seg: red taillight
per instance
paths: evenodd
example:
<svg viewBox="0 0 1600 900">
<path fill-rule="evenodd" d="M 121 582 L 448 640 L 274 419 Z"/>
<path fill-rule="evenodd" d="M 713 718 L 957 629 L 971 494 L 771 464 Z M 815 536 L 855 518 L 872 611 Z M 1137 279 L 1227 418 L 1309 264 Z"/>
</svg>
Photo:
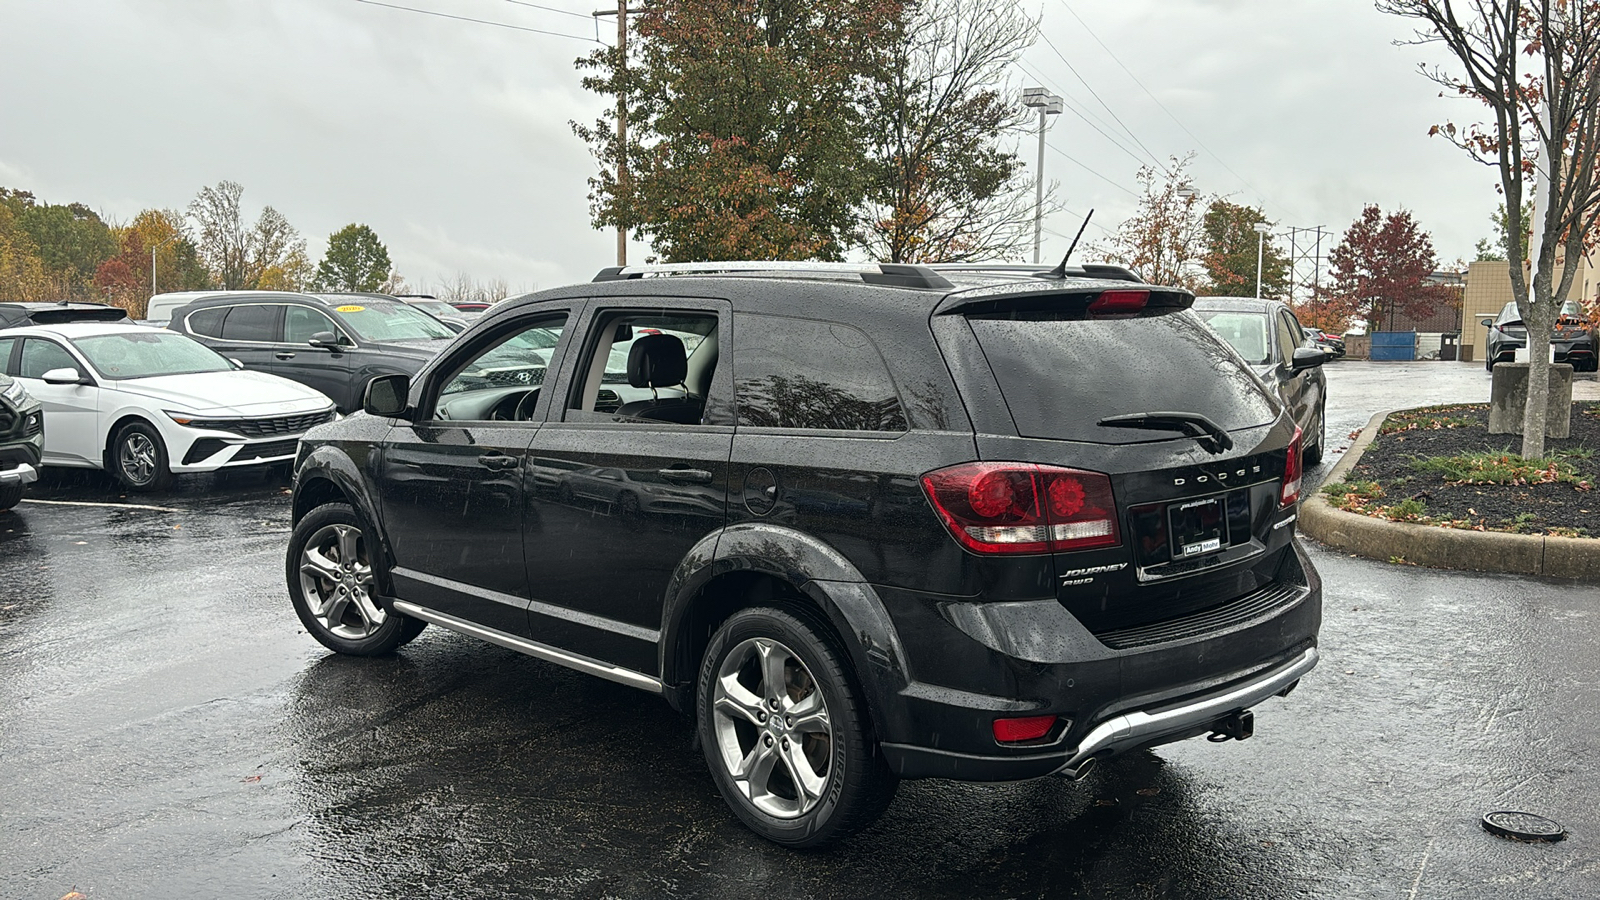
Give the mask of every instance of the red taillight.
<svg viewBox="0 0 1600 900">
<path fill-rule="evenodd" d="M 1053 715 L 995 719 L 993 723 L 993 732 L 997 742 L 1011 743 L 1037 740 L 1047 736 L 1057 721 L 1057 716 Z"/>
<path fill-rule="evenodd" d="M 1302 440 L 1302 431 L 1297 427 L 1289 448 L 1281 487 L 1281 507 L 1287 507 L 1295 503 L 1299 498 L 1302 483 L 1303 467 Z"/>
<path fill-rule="evenodd" d="M 967 463 L 925 474 L 922 481 L 932 504 L 955 538 L 967 549 L 980 553 L 1022 554 L 1067 551 L 1113 546 L 1120 543 L 1110 479 L 1105 474 L 1021 463 Z"/>
<path fill-rule="evenodd" d="M 1088 305 L 1089 314 L 1106 313 L 1131 313 L 1144 309 L 1148 302 L 1150 295 L 1149 290 L 1113 290 L 1103 292 Z"/>
</svg>

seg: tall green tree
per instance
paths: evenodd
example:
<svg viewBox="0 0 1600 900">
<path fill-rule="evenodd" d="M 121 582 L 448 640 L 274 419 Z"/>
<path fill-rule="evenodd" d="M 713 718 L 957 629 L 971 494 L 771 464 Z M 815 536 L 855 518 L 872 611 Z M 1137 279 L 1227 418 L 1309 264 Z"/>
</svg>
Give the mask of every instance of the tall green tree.
<svg viewBox="0 0 1600 900">
<path fill-rule="evenodd" d="M 53 299 L 93 299 L 97 294 L 93 279 L 99 265 L 119 252 L 119 244 L 110 227 L 91 209 L 82 203 L 56 204 L 41 202 L 30 192 L 0 188 L 0 200 L 11 212 L 16 226 L 27 236 L 37 255 L 50 282 Z"/>
<path fill-rule="evenodd" d="M 330 236 L 326 252 L 316 271 L 314 282 L 319 289 L 331 291 L 377 291 L 389 281 L 393 268 L 387 249 L 372 229 L 366 225 L 351 223 Z"/>
<path fill-rule="evenodd" d="M 1017 0 L 914 0 L 906 5 L 904 20 L 896 24 L 887 76 L 872 84 L 866 121 L 870 177 L 863 214 L 864 243 L 872 256 L 892 262 L 952 262 L 1023 258 L 1031 241 L 1035 201 L 1033 185 L 1011 145 L 1031 119 L 1010 82 L 1009 69 L 1036 38 L 1038 24 Z"/>
<path fill-rule="evenodd" d="M 37 248 L 32 239 L 18 224 L 16 214 L 8 203 L 0 202 L 0 301 L 13 302 L 21 301 L 30 302 L 50 299 L 51 283 Z"/>
<path fill-rule="evenodd" d="M 1212 296 L 1256 297 L 1258 254 L 1261 262 L 1261 297 L 1280 298 L 1287 294 L 1289 261 L 1269 234 L 1264 244 L 1255 229 L 1256 224 L 1271 225 L 1260 208 L 1237 204 L 1218 198 L 1211 203 L 1204 215 L 1202 225 L 1205 247 L 1203 261 L 1208 282 L 1203 289 Z"/>
<path fill-rule="evenodd" d="M 868 87 L 886 76 L 902 0 L 657 0 L 633 16 L 637 31 L 627 60 L 613 47 L 578 60 L 586 88 L 623 101 L 631 129 L 626 147 L 617 142 L 614 110 L 591 125 L 573 124 L 600 164 L 600 173 L 590 180 L 591 219 L 596 227 L 622 226 L 648 241 L 666 261 L 733 259 L 838 259 L 855 240 L 857 213 L 867 191 L 868 167 L 863 132 Z M 630 176 L 620 181 L 617 165 L 625 160 Z"/>
<path fill-rule="evenodd" d="M 1493 237 L 1480 239 L 1476 245 L 1476 261 L 1504 261 L 1508 260 L 1509 211 L 1503 202 L 1491 217 L 1495 232 Z M 1528 258 L 1530 232 L 1529 227 L 1533 219 L 1532 201 L 1524 201 L 1521 219 L 1523 224 L 1520 253 L 1522 258 Z"/>
</svg>

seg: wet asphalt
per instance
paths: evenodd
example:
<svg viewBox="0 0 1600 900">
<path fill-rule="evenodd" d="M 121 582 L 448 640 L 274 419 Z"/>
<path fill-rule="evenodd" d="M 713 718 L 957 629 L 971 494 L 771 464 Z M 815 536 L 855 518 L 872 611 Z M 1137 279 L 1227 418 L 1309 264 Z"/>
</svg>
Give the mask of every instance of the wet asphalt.
<svg viewBox="0 0 1600 900">
<path fill-rule="evenodd" d="M 391 659 L 333 657 L 303 633 L 285 598 L 282 552 L 289 526 L 287 484 L 270 476 L 186 477 L 167 495 L 125 498 L 99 474 L 52 476 L 0 522 L 0 898 L 58 898 L 73 890 L 98 898 L 609 897 L 1600 897 L 1600 589 L 1567 583 L 1437 571 L 1356 559 L 1311 546 L 1327 591 L 1322 664 L 1291 697 L 1259 706 L 1254 739 L 1224 744 L 1191 741 L 1127 755 L 1077 784 L 1052 779 L 1002 786 L 908 781 L 880 823 L 841 848 L 811 855 L 776 849 L 743 830 L 722 804 L 682 721 L 657 698 L 433 628 Z M 1380 408 L 1487 398 L 1488 375 L 1470 363 L 1330 365 L 1329 450 Z M 1556 817 L 1572 834 L 1561 844 L 1516 844 L 1484 833 L 1479 815 L 1508 807 Z M 156 509 L 67 504 L 141 503 Z"/>
</svg>

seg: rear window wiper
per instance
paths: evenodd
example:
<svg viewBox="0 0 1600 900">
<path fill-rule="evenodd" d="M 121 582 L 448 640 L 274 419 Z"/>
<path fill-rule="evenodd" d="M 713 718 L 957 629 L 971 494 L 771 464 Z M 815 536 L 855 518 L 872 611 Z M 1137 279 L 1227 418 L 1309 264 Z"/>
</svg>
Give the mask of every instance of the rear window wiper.
<svg viewBox="0 0 1600 900">
<path fill-rule="evenodd" d="M 1195 438 L 1202 448 L 1214 454 L 1224 452 L 1232 448 L 1234 443 L 1228 433 L 1206 416 L 1198 413 L 1171 411 L 1154 411 L 1106 417 L 1097 422 L 1097 426 L 1137 429 L 1175 431 Z"/>
</svg>

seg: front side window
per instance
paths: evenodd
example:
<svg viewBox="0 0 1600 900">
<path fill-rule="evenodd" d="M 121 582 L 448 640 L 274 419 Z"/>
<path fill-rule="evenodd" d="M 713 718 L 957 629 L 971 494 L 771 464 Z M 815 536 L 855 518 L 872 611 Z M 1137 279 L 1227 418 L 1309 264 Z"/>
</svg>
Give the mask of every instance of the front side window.
<svg viewBox="0 0 1600 900">
<path fill-rule="evenodd" d="M 375 342 L 446 340 L 455 338 L 455 333 L 441 322 L 429 315 L 399 302 L 374 300 L 358 298 L 353 302 L 333 307 L 334 316 L 358 337 Z"/>
<path fill-rule="evenodd" d="M 654 423 L 702 424 L 719 356 L 718 317 L 712 313 L 658 310 L 609 312 L 597 316 L 589 353 L 578 365 L 576 385 L 566 415 L 566 421 L 646 421 Z"/>
<path fill-rule="evenodd" d="M 327 315 L 317 310 L 298 306 L 291 306 L 286 309 L 284 328 L 284 341 L 288 343 L 307 343 L 318 333 L 333 333 L 337 338 L 339 331 Z"/>
<path fill-rule="evenodd" d="M 51 341 L 38 338 L 27 338 L 23 342 L 21 363 L 19 373 L 21 377 L 38 379 L 51 370 L 66 368 L 79 369 L 80 365 L 63 347 Z"/>
<path fill-rule="evenodd" d="M 1278 331 L 1279 351 L 1280 361 L 1287 363 L 1292 361 L 1294 352 L 1301 344 L 1302 340 L 1296 337 L 1300 334 L 1299 330 L 1285 314 L 1280 314 L 1278 318 L 1279 326 Z"/>
<path fill-rule="evenodd" d="M 456 368 L 440 389 L 436 418 L 454 420 L 526 420 L 530 417 L 547 374 L 552 357 L 566 326 L 567 314 L 542 315 L 521 326 L 472 356 Z"/>
<path fill-rule="evenodd" d="M 13 376 L 17 375 L 17 371 L 11 364 L 13 350 L 18 340 L 17 338 L 0 338 L 0 371 Z"/>
<path fill-rule="evenodd" d="M 739 424 L 749 426 L 850 431 L 905 432 L 909 426 L 883 357 L 865 334 L 853 327 L 795 318 L 749 314 L 736 315 L 737 348 L 734 358 Z"/>
<path fill-rule="evenodd" d="M 265 343 L 278 341 L 278 326 L 284 307 L 276 305 L 253 304 L 233 307 L 223 321 L 221 337 L 225 340 Z"/>
<path fill-rule="evenodd" d="M 87 359 L 97 372 L 112 381 L 160 376 L 229 371 L 233 368 L 225 358 L 203 345 L 186 336 L 162 330 L 153 329 L 147 331 L 116 333 L 75 339 L 71 342 Z"/>
</svg>

